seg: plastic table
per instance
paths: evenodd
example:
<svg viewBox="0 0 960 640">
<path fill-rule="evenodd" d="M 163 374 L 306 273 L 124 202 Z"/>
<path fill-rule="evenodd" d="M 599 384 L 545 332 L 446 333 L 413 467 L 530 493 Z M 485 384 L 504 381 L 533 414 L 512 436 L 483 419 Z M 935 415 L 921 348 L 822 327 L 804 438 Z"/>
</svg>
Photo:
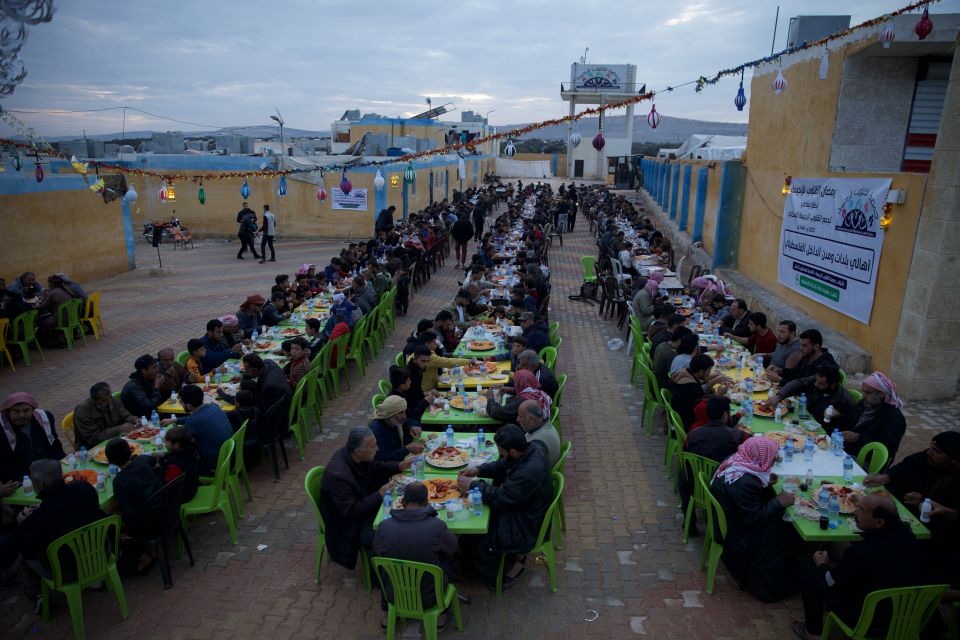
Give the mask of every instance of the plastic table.
<svg viewBox="0 0 960 640">
<path fill-rule="evenodd" d="M 488 374 L 481 376 L 468 376 L 464 378 L 464 383 L 465 389 L 471 389 L 475 390 L 478 384 L 486 388 L 495 386 L 508 384 L 510 380 L 490 380 Z M 497 373 L 506 374 L 512 378 L 511 365 L 510 361 L 503 361 L 495 363 L 497 367 Z M 448 381 L 438 381 L 438 389 L 447 389 L 451 388 L 452 382 L 452 375 Z"/>
<path fill-rule="evenodd" d="M 441 411 L 435 415 L 431 415 L 429 408 L 424 412 L 419 422 L 424 425 L 474 425 L 483 426 L 490 425 L 499 426 L 501 423 L 487 416 L 481 416 L 474 411 L 467 411 L 451 407 L 449 415 Z M 477 395 L 475 391 L 467 393 L 471 400 Z"/>
<path fill-rule="evenodd" d="M 455 534 L 486 534 L 489 526 L 490 508 L 484 503 L 481 515 L 474 515 L 470 509 L 466 506 L 461 510 L 457 512 L 452 520 L 448 518 L 442 509 L 442 505 L 436 505 L 438 516 L 447 526 L 450 531 Z M 382 503 L 373 524 L 373 529 L 377 529 L 383 520 L 383 508 Z M 448 472 L 444 475 L 438 475 L 433 477 L 444 477 L 456 480 L 457 472 Z"/>
</svg>

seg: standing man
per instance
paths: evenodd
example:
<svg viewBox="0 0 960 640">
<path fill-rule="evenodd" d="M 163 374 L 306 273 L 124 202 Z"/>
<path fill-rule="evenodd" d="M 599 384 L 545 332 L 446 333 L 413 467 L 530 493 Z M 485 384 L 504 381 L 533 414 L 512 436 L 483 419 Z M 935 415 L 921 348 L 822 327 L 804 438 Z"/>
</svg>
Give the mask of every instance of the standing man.
<svg viewBox="0 0 960 640">
<path fill-rule="evenodd" d="M 262 227 L 261 252 L 261 257 L 260 264 L 266 262 L 266 247 L 269 246 L 271 254 L 269 262 L 275 262 L 274 240 L 276 224 L 275 215 L 271 212 L 268 204 L 264 204 L 263 220 Z"/>
<path fill-rule="evenodd" d="M 237 259 L 244 259 L 243 254 L 248 247 L 256 259 L 261 257 L 257 255 L 254 243 L 254 233 L 257 231 L 256 214 L 244 201 L 243 208 L 237 215 L 237 221 L 239 225 L 238 236 L 241 242 L 241 247 L 237 255 Z"/>
<path fill-rule="evenodd" d="M 570 203 L 570 207 L 568 217 L 568 232 L 573 232 L 574 230 L 579 203 L 579 195 L 573 182 L 567 190 L 566 196 Z"/>
</svg>

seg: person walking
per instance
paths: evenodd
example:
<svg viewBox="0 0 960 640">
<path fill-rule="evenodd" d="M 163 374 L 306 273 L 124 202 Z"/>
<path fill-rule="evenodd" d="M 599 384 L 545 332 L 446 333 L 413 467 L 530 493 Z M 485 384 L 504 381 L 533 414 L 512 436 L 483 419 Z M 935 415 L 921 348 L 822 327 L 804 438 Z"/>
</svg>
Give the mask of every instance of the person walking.
<svg viewBox="0 0 960 640">
<path fill-rule="evenodd" d="M 241 246 L 237 256 L 238 259 L 243 259 L 244 252 L 249 248 L 255 259 L 259 259 L 254 244 L 254 235 L 257 229 L 256 216 L 255 212 L 247 206 L 247 202 L 244 202 L 244 207 L 237 215 L 238 225 L 239 223 L 238 237 L 241 242 Z"/>
<path fill-rule="evenodd" d="M 274 238 L 276 226 L 276 220 L 274 214 L 271 212 L 268 204 L 264 204 L 263 221 L 262 226 L 261 253 L 261 264 L 266 262 L 266 248 L 269 247 L 271 253 L 270 262 L 275 262 Z"/>
<path fill-rule="evenodd" d="M 479 244 L 482 238 L 485 224 L 486 215 L 489 208 L 489 203 L 485 197 L 481 197 L 478 201 L 473 210 L 471 216 L 474 229 L 474 241 Z"/>
</svg>

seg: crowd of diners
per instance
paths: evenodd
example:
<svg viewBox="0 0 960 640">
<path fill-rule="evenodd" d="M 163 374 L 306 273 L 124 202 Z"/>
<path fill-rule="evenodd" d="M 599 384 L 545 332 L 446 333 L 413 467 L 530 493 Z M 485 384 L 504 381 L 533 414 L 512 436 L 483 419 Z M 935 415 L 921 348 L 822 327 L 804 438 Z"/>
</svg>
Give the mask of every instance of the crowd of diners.
<svg viewBox="0 0 960 640">
<path fill-rule="evenodd" d="M 66 346 L 64 335 L 53 330 L 60 320 L 60 309 L 64 303 L 76 299 L 81 301 L 81 315 L 86 305 L 88 295 L 81 285 L 74 281 L 66 273 L 59 273 L 48 276 L 44 287 L 33 271 L 23 273 L 8 283 L 4 278 L 0 278 L 0 319 L 6 318 L 13 322 L 17 317 L 32 311 L 37 312 L 34 324 L 38 340 L 42 346 L 50 348 Z"/>
<path fill-rule="evenodd" d="M 774 324 L 763 311 L 751 311 L 745 299 L 734 297 L 715 275 L 692 277 L 687 290 L 705 321 L 720 327 L 718 334 L 746 348 L 753 358 L 762 358 L 766 378 L 778 388 L 773 396 L 760 404 L 770 411 L 786 399 L 805 395 L 807 411 L 830 435 L 835 430 L 843 434 L 843 451 L 855 458 L 869 443 L 881 443 L 890 455 L 887 468 L 864 478 L 865 487 L 885 487 L 886 493 L 868 493 L 856 506 L 855 520 L 863 538 L 846 546 L 833 543 L 810 554 L 783 513 L 797 498 L 790 492 L 774 492 L 777 476 L 771 470 L 779 451 L 776 441 L 755 435 L 742 421 L 743 409 L 734 410 L 726 393 L 735 381 L 715 370 L 716 362 L 689 325 L 691 320 L 671 303 L 676 296 L 660 290 L 659 270 L 650 279 L 632 268 L 639 254 L 660 256 L 664 265 L 673 265 L 672 248 L 645 213 L 627 200 L 599 190 L 599 202 L 589 210 L 598 221 L 599 273 L 611 273 L 611 259 L 617 258 L 631 277 L 626 289 L 631 310 L 650 345 L 650 367 L 659 388 L 671 391 L 671 404 L 686 431 L 684 450 L 720 464 L 709 487 L 725 512 L 728 529 L 724 541 L 723 559 L 738 587 L 764 602 L 774 602 L 799 591 L 804 605 L 804 619 L 793 621 L 792 632 L 799 638 L 820 638 L 825 611 L 832 610 L 851 626 L 855 625 L 867 593 L 883 589 L 928 584 L 950 584 L 944 603 L 960 601 L 960 431 L 950 430 L 934 435 L 926 448 L 897 457 L 907 425 L 894 381 L 878 370 L 862 379 L 857 399 L 843 383 L 844 374 L 817 327 L 798 331 L 797 323 L 786 318 Z M 925 498 L 930 500 L 929 540 L 917 540 L 889 496 L 895 497 L 917 517 Z M 684 470 L 679 479 L 684 512 L 694 480 Z M 634 246 L 624 238 L 623 226 L 631 227 L 642 246 Z"/>
</svg>

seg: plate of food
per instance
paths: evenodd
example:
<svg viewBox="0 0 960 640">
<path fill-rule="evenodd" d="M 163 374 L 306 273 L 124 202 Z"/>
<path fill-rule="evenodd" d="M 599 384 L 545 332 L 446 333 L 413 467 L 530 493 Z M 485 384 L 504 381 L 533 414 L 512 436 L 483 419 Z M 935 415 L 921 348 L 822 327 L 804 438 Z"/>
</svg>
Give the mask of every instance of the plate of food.
<svg viewBox="0 0 960 640">
<path fill-rule="evenodd" d="M 692 316 L 694 314 L 694 310 L 691 308 L 681 307 L 676 309 L 676 313 L 683 316 L 688 317 Z"/>
<path fill-rule="evenodd" d="M 258 342 L 254 344 L 254 350 L 263 352 L 272 350 L 273 346 L 273 342 Z"/>
<path fill-rule="evenodd" d="M 776 409 L 775 406 L 769 408 L 765 405 L 761 403 L 754 404 L 754 413 L 756 416 L 769 418 L 771 417 L 775 417 L 775 413 Z M 781 403 L 782 415 L 786 415 L 791 410 L 789 405 L 785 403 Z"/>
<path fill-rule="evenodd" d="M 465 451 L 456 447 L 441 446 L 429 453 L 426 457 L 427 462 L 432 466 L 439 468 L 455 468 L 464 466 L 468 464 L 470 459 L 469 454 Z"/>
<path fill-rule="evenodd" d="M 148 426 L 146 427 L 141 427 L 134 430 L 125 435 L 124 438 L 129 441 L 152 441 L 160 433 L 160 429 Z"/>
<path fill-rule="evenodd" d="M 464 410 L 470 410 L 471 408 L 467 403 L 472 403 L 472 398 L 468 396 L 465 404 L 463 395 L 457 395 L 450 398 L 450 406 L 457 409 Z"/>
<path fill-rule="evenodd" d="M 468 365 L 463 368 L 465 374 L 472 377 L 490 374 L 497 372 L 497 364 L 493 362 L 483 362 L 476 365 Z"/>
<path fill-rule="evenodd" d="M 758 380 L 754 378 L 754 392 L 765 392 L 769 390 L 772 386 L 770 381 L 765 379 Z"/>
<path fill-rule="evenodd" d="M 75 482 L 85 481 L 92 486 L 95 486 L 97 481 L 97 472 L 90 469 L 81 469 L 69 471 L 63 474 L 64 482 L 68 484 Z"/>
<path fill-rule="evenodd" d="M 830 496 L 837 495 L 839 499 L 840 513 L 847 514 L 851 514 L 855 512 L 856 508 L 856 503 L 865 495 L 862 491 L 858 491 L 849 486 L 836 483 L 822 482 L 819 487 L 827 489 Z M 813 492 L 813 501 L 819 503 L 819 498 L 820 488 Z"/>
<path fill-rule="evenodd" d="M 504 382 L 509 381 L 510 377 L 509 374 L 505 373 L 498 372 L 496 373 L 492 373 L 488 375 L 488 379 L 493 382 Z"/>
<path fill-rule="evenodd" d="M 436 478 L 424 480 L 423 483 L 426 487 L 428 491 L 428 500 L 432 503 L 441 503 L 446 501 L 460 498 L 461 494 L 458 488 L 456 479 L 442 479 Z"/>
<path fill-rule="evenodd" d="M 486 351 L 495 349 L 495 344 L 493 341 L 485 340 L 475 340 L 468 343 L 469 349 L 473 351 Z"/>
<path fill-rule="evenodd" d="M 792 440 L 796 450 L 802 450 L 805 443 L 805 437 L 801 435 L 791 433 L 784 431 L 772 431 L 758 435 L 761 435 L 775 441 L 780 447 L 784 446 L 788 440 Z"/>
<path fill-rule="evenodd" d="M 285 328 L 280 331 L 281 335 L 285 337 L 294 337 L 302 335 L 302 330 L 295 328 L 291 327 L 289 328 Z"/>
<path fill-rule="evenodd" d="M 105 451 L 105 447 L 101 445 L 95 448 L 92 453 L 92 459 L 99 464 L 108 464 Z M 136 442 L 126 441 L 131 451 L 131 456 L 143 455 L 144 449 L 142 444 Z"/>
</svg>

